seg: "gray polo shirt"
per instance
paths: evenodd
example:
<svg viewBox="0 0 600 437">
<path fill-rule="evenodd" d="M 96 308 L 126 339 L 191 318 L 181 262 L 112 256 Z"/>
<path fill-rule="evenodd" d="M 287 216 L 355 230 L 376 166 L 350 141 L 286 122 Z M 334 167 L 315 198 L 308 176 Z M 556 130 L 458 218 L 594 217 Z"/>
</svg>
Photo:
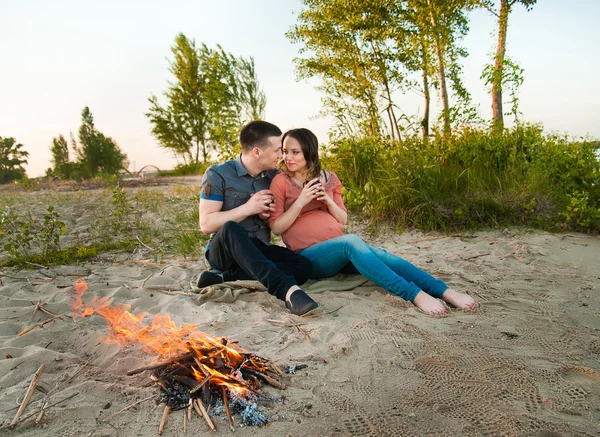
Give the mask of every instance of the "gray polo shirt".
<svg viewBox="0 0 600 437">
<path fill-rule="evenodd" d="M 251 194 L 268 188 L 277 171 L 273 170 L 263 171 L 254 178 L 249 174 L 241 162 L 241 153 L 236 159 L 210 166 L 206 171 L 202 180 L 200 198 L 223 202 L 221 210 L 226 212 L 242 205 L 248 201 Z M 250 237 L 257 238 L 270 245 L 270 229 L 266 223 L 256 215 L 251 215 L 239 223 L 248 233 Z"/>
</svg>

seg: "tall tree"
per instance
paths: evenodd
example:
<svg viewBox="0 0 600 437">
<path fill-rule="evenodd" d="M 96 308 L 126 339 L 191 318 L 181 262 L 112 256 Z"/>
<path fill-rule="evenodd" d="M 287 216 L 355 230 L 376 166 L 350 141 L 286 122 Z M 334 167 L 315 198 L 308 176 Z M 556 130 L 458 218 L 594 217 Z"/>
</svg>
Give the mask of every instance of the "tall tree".
<svg viewBox="0 0 600 437">
<path fill-rule="evenodd" d="M 491 84 L 492 106 L 492 114 L 495 127 L 503 129 L 503 111 L 502 98 L 503 86 L 506 74 L 507 63 L 506 54 L 506 47 L 508 23 L 509 16 L 515 4 L 520 3 L 529 11 L 536 4 L 537 0 L 500 0 L 498 8 L 493 0 L 481 0 L 481 4 L 497 18 L 498 24 L 498 38 L 493 67 L 488 80 Z"/>
<path fill-rule="evenodd" d="M 255 67 L 254 58 L 250 57 L 248 60 L 241 58 L 239 64 L 239 72 L 241 79 L 241 99 L 244 105 L 246 122 L 247 121 L 263 119 L 265 115 L 266 102 L 267 102 L 265 93 L 260 86 Z"/>
<path fill-rule="evenodd" d="M 186 163 L 198 163 L 201 157 L 205 163 L 212 151 L 230 151 L 236 144 L 237 133 L 245 119 L 263 116 L 266 98 L 259 86 L 253 59 L 237 58 L 226 52 L 218 44 L 216 49 L 212 49 L 203 44 L 197 49 L 194 40 L 189 39 L 180 32 L 171 48 L 174 58 L 169 68 L 175 79 L 164 93 L 167 101 L 167 105 L 162 105 L 157 97 L 152 95 L 149 100 L 151 104 L 149 111 L 146 115 L 152 124 L 152 132 L 162 147 L 170 150 Z"/>
<path fill-rule="evenodd" d="M 16 142 L 15 138 L 11 137 L 0 137 L 0 184 L 22 179 L 26 175 L 22 164 L 27 164 L 27 158 L 29 155 L 27 151 L 23 150 L 24 145 Z"/>
<path fill-rule="evenodd" d="M 53 167 L 50 173 L 61 177 L 67 179 L 70 177 L 71 164 L 69 157 L 69 147 L 67 141 L 62 134 L 57 137 L 53 138 L 50 148 L 52 156 L 51 160 Z"/>
<path fill-rule="evenodd" d="M 422 35 L 423 60 L 425 61 L 429 55 L 424 51 L 429 45 L 433 50 L 437 68 L 437 80 L 434 84 L 438 86 L 442 107 L 443 130 L 446 135 L 450 133 L 453 114 L 449 92 L 448 81 L 450 79 L 455 96 L 461 101 L 468 102 L 470 97 L 461 80 L 461 73 L 460 58 L 467 56 L 467 51 L 458 45 L 461 38 L 465 36 L 468 31 L 468 23 L 467 12 L 474 7 L 476 0 L 447 0 L 443 2 L 428 0 L 407 0 L 412 10 L 414 23 L 418 32 Z M 424 75 L 424 86 L 427 79 Z"/>
<path fill-rule="evenodd" d="M 96 129 L 91 111 L 87 105 L 82 111 L 82 123 L 78 131 L 79 141 L 79 145 L 73 144 L 79 162 L 85 170 L 87 176 L 94 177 L 100 172 L 111 174 L 115 174 L 126 165 L 127 156 L 121 150 L 115 141 L 111 138 L 107 137 Z"/>
</svg>

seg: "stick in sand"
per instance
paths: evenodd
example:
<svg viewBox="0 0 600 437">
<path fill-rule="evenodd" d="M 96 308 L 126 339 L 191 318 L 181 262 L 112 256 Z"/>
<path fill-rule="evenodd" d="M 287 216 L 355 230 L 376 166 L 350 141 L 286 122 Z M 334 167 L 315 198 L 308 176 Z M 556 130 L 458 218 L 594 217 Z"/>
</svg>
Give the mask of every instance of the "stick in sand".
<svg viewBox="0 0 600 437">
<path fill-rule="evenodd" d="M 166 405 L 163 411 L 163 414 L 159 425 L 158 434 L 162 436 L 167 419 L 168 416 L 170 412 L 171 408 L 169 405 Z"/>
<path fill-rule="evenodd" d="M 183 429 L 184 433 L 187 433 L 187 409 L 183 410 Z"/>
<path fill-rule="evenodd" d="M 35 423 L 36 425 L 40 423 L 43 417 L 44 411 L 48 404 L 48 397 L 47 394 L 44 398 L 43 404 L 41 408 L 37 417 L 36 416 Z"/>
<path fill-rule="evenodd" d="M 310 338 L 306 332 L 301 328 L 299 324 L 294 323 L 291 319 L 289 319 L 293 326 L 295 326 L 298 330 L 298 331 L 302 333 L 306 339 L 306 340 L 310 342 Z"/>
<path fill-rule="evenodd" d="M 225 406 L 226 412 L 227 417 L 229 421 L 231 431 L 234 431 L 235 429 L 234 423 L 232 418 L 230 409 L 228 401 L 227 392 L 225 386 L 221 386 L 222 390 L 222 394 L 223 400 Z"/>
<path fill-rule="evenodd" d="M 40 378 L 45 366 L 42 364 L 38 369 L 33 378 L 31 382 L 23 400 L 17 412 L 10 425 L 12 429 L 16 424 L 23 413 L 28 403 L 31 398 Z"/>
<path fill-rule="evenodd" d="M 143 402 L 151 399 L 157 396 L 155 395 L 151 395 L 141 400 L 137 401 L 134 403 L 130 404 L 127 406 L 118 411 L 103 419 L 103 422 L 106 422 L 117 415 L 132 408 L 137 405 Z"/>
</svg>

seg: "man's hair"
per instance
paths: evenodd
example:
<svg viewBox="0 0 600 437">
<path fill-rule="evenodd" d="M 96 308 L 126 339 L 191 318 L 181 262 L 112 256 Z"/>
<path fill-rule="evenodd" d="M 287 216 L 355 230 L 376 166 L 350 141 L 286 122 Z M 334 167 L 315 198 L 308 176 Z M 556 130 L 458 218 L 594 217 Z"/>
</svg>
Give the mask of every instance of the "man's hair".
<svg viewBox="0 0 600 437">
<path fill-rule="evenodd" d="M 268 122 L 260 120 L 254 120 L 243 127 L 240 133 L 239 140 L 243 151 L 248 151 L 255 147 L 263 149 L 268 145 L 267 142 L 268 138 L 276 136 L 281 136 L 282 132 L 277 126 Z"/>
<path fill-rule="evenodd" d="M 320 176 L 321 170 L 321 166 L 319 158 L 318 140 L 313 132 L 305 128 L 299 128 L 287 131 L 282 138 L 282 143 L 288 136 L 295 139 L 300 143 L 303 155 L 306 161 L 308 179 L 312 179 Z M 282 164 L 282 169 L 288 170 L 284 160 Z"/>
</svg>

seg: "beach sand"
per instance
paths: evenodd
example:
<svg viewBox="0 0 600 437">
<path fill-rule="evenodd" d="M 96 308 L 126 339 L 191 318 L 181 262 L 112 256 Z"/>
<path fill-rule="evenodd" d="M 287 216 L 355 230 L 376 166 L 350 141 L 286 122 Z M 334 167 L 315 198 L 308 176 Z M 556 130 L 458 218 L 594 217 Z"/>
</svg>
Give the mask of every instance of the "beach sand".
<svg viewBox="0 0 600 437">
<path fill-rule="evenodd" d="M 155 361 L 136 344 L 122 348 L 101 341 L 107 333 L 106 322 L 99 314 L 74 321 L 68 316 L 18 336 L 23 330 L 51 317 L 38 311 L 32 320 L 35 302 L 46 302 L 45 308 L 57 314 L 71 314 L 71 296 L 76 278 L 84 278 L 89 287 L 83 301 L 93 296 L 111 297 L 113 302 L 130 304 L 132 313 L 169 314 L 178 326 L 193 324 L 211 336 L 224 337 L 286 369 L 291 363 L 308 365 L 286 380 L 287 389 L 263 388 L 273 398 L 259 407 L 271 422 L 266 427 L 240 427 L 239 415 L 234 417 L 238 435 L 269 436 L 521 436 L 600 436 L 600 238 L 578 234 L 559 234 L 513 229 L 452 236 L 411 231 L 400 234 L 385 229 L 371 235 L 356 225 L 349 230 L 360 233 L 370 243 L 401 256 L 477 299 L 481 306 L 474 313 L 453 310 L 445 317 L 426 316 L 412 305 L 370 283 L 350 291 L 315 294 L 321 310 L 315 317 L 301 318 L 289 314 L 281 303 L 263 291 L 248 294 L 231 303 L 209 301 L 199 306 L 190 296 L 164 294 L 161 289 L 190 291 L 189 283 L 206 267 L 202 258 L 153 260 L 119 253 L 81 264 L 28 269 L 3 268 L 0 273 L 0 434 L 23 436 L 156 436 L 164 407 L 150 399 L 104 423 L 103 419 L 132 403 L 158 393 L 157 387 L 148 386 L 149 372 L 127 377 L 127 371 Z M 28 406 L 14 429 L 7 429 L 38 367 L 45 366 Z M 183 411 L 170 414 L 163 436 L 183 436 Z M 187 427 L 187 435 L 209 435 L 208 426 L 196 415 Z M 214 416 L 218 435 L 231 433 L 223 414 Z M 47 409 L 39 424 L 33 422 L 46 395 L 49 405 L 67 399 Z M 310 339 L 296 328 L 272 321 L 299 323 Z"/>
</svg>

